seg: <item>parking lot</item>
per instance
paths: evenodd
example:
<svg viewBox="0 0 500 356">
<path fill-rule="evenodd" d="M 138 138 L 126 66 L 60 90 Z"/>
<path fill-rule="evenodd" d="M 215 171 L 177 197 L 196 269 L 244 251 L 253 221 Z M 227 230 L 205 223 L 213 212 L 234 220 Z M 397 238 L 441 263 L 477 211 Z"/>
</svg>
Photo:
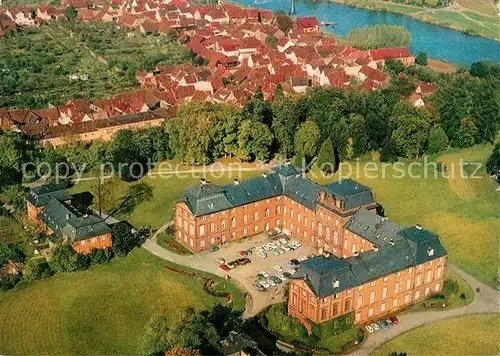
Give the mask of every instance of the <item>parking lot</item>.
<svg viewBox="0 0 500 356">
<path fill-rule="evenodd" d="M 284 236 L 282 235 L 271 238 L 266 234 L 261 234 L 253 237 L 236 242 L 229 243 L 221 248 L 217 251 L 213 252 L 206 251 L 198 254 L 206 263 L 210 269 L 219 268 L 220 272 L 224 273 L 243 286 L 251 295 L 254 310 L 260 310 L 268 305 L 281 301 L 283 297 L 284 287 L 288 282 L 287 280 L 270 287 L 263 291 L 257 291 L 255 286 L 258 274 L 264 271 L 268 272 L 270 276 L 276 276 L 281 275 L 285 272 L 293 273 L 293 269 L 286 265 L 288 261 L 313 254 L 316 252 L 313 248 L 304 244 L 295 250 L 287 251 L 279 255 L 275 255 L 270 251 L 265 251 L 267 258 L 262 258 L 258 256 L 258 247 L 271 243 Z M 251 262 L 245 265 L 238 266 L 226 272 L 220 269 L 218 259 L 223 258 L 227 263 L 244 257 L 248 258 Z M 245 251 L 251 249 L 253 254 L 245 256 L 241 256 L 241 251 Z M 279 271 L 274 268 L 278 265 L 282 267 L 284 271 Z M 264 279 L 268 281 L 272 277 Z"/>
</svg>

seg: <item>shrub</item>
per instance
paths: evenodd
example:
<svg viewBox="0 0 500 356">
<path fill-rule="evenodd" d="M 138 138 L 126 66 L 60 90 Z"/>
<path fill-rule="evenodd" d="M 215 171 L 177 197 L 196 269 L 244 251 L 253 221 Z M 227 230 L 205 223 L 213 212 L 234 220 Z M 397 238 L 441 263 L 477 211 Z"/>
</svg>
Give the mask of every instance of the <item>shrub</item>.
<svg viewBox="0 0 500 356">
<path fill-rule="evenodd" d="M 114 255 L 112 249 L 107 248 L 103 249 L 98 249 L 94 248 L 91 250 L 90 257 L 90 264 L 93 265 L 101 264 L 109 262 L 113 257 Z"/>
<path fill-rule="evenodd" d="M 22 278 L 18 275 L 6 275 L 0 277 L 0 290 L 6 290 L 11 289 L 18 284 L 21 279 Z"/>
<path fill-rule="evenodd" d="M 27 284 L 31 283 L 36 280 L 48 278 L 54 274 L 54 271 L 50 267 L 49 263 L 44 259 L 32 259 L 27 263 L 23 272 L 22 282 Z"/>
<path fill-rule="evenodd" d="M 465 293 L 461 293 L 459 297 L 460 297 L 461 300 L 465 300 L 466 298 L 466 297 Z"/>
<path fill-rule="evenodd" d="M 131 229 L 125 224 L 117 223 L 112 226 L 112 245 L 113 251 L 116 255 L 121 256 L 125 256 L 136 247 L 140 245 L 139 237 L 131 231 Z"/>
<path fill-rule="evenodd" d="M 307 331 L 303 325 L 296 319 L 289 315 L 288 315 L 285 304 L 281 303 L 272 306 L 266 314 L 267 323 L 269 330 L 273 332 L 278 337 L 291 342 L 304 340 L 307 336 Z"/>
<path fill-rule="evenodd" d="M 78 254 L 71 245 L 63 245 L 55 248 L 53 254 L 52 258 L 50 262 L 50 266 L 54 271 L 59 272 L 73 272 L 87 269 L 90 264 L 90 256 Z"/>
<path fill-rule="evenodd" d="M 354 317 L 354 313 L 352 312 L 337 317 L 320 324 L 315 324 L 311 322 L 312 330 L 313 334 L 320 339 L 326 339 L 332 336 L 337 335 L 353 327 Z"/>
</svg>

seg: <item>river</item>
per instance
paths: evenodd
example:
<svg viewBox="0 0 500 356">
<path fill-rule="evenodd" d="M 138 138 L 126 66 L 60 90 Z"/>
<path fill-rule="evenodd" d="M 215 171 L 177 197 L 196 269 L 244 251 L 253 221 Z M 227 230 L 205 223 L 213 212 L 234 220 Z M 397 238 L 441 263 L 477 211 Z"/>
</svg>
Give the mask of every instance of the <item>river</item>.
<svg viewBox="0 0 500 356">
<path fill-rule="evenodd" d="M 486 58 L 500 63 L 500 42 L 466 34 L 461 32 L 420 21 L 409 16 L 393 13 L 353 8 L 343 4 L 324 2 L 313 2 L 313 0 L 297 0 L 296 5 L 297 16 L 316 16 L 320 21 L 324 19 L 337 22 L 337 28 L 327 27 L 326 29 L 336 35 L 344 36 L 353 28 L 379 24 L 402 25 L 412 34 L 412 41 L 409 48 L 414 55 L 421 51 L 426 51 L 431 58 L 447 61 L 451 63 L 467 65 Z M 245 6 L 263 8 L 275 11 L 281 9 L 288 12 L 290 7 L 290 0 L 231 0 L 232 2 L 239 3 Z"/>
</svg>

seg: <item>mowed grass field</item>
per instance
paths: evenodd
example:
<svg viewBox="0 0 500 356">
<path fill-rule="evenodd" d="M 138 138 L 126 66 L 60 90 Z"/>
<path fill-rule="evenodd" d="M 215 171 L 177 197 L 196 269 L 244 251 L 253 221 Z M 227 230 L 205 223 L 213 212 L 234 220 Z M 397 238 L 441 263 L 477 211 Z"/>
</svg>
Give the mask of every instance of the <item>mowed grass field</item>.
<svg viewBox="0 0 500 356">
<path fill-rule="evenodd" d="M 381 177 L 383 164 L 379 162 L 371 162 L 372 170 L 365 172 L 362 167 L 365 162 L 361 162 L 359 175 L 353 173 L 352 178 L 372 188 L 376 199 L 384 208 L 387 216 L 400 225 L 411 226 L 418 223 L 439 235 L 449 254 L 449 260 L 480 280 L 492 287 L 496 287 L 500 233 L 500 192 L 495 191 L 495 185 L 485 172 L 484 164 L 492 151 L 492 145 L 481 145 L 473 148 L 446 153 L 436 158 L 447 164 L 448 169 L 446 173 L 450 175 L 453 161 L 456 165 L 461 158 L 465 162 L 477 162 L 484 165 L 476 175 L 480 178 L 474 179 L 464 179 L 459 177 L 460 169 L 455 165 L 455 178 L 434 177 L 434 173 L 429 173 L 424 179 L 424 168 L 413 166 L 412 171 L 416 176 L 421 174 L 422 178 L 410 178 L 407 173 L 402 179 L 395 178 L 400 175 L 392 166 L 385 167 L 385 178 Z M 322 184 L 340 178 L 338 173 L 330 177 L 321 177 L 315 168 L 309 176 Z M 464 172 L 473 173 L 473 165 L 465 166 Z M 418 161 L 403 161 L 406 168 L 413 162 L 419 162 L 423 165 L 423 160 Z M 349 172 L 345 168 L 344 176 Z M 379 176 L 375 177 L 377 171 Z"/>
<path fill-rule="evenodd" d="M 395 351 L 400 352 L 404 352 L 409 356 L 420 356 L 463 355 L 473 356 L 474 355 L 497 355 L 500 351 L 500 344 L 498 341 L 498 329 L 500 326 L 500 314 L 480 314 L 449 319 L 430 324 L 410 331 L 390 341 L 375 351 L 374 356 L 385 356 Z"/>
<path fill-rule="evenodd" d="M 99 355 L 120 354 L 125 355 L 138 354 L 140 342 L 146 324 L 152 315 L 159 313 L 166 313 L 175 321 L 183 307 L 192 306 L 203 310 L 219 303 L 226 304 L 225 299 L 213 297 L 203 291 L 202 281 L 197 278 L 188 277 L 164 269 L 165 262 L 140 247 L 126 257 L 114 259 L 108 264 L 98 266 L 86 271 L 69 274 L 58 274 L 46 280 L 39 281 L 24 289 L 0 293 L 0 354 L 60 354 Z M 244 304 L 243 294 L 230 284 L 226 289 L 233 295 L 235 307 L 242 308 Z M 214 277 L 221 285 L 227 282 Z"/>
<path fill-rule="evenodd" d="M 497 16 L 497 11 L 496 13 L 495 7 L 492 0 L 456 0 L 457 3 L 466 8 L 491 16 Z"/>
<path fill-rule="evenodd" d="M 142 203 L 128 216 L 116 216 L 126 220 L 136 227 L 147 226 L 157 229 L 172 219 L 174 201 L 181 196 L 185 188 L 191 185 L 200 184 L 200 179 L 205 178 L 209 181 L 218 184 L 227 184 L 232 182 L 236 178 L 241 180 L 250 178 L 261 174 L 261 170 L 237 172 L 220 172 L 208 173 L 198 172 L 202 168 L 197 167 L 177 166 L 175 162 L 165 162 L 172 164 L 168 171 L 176 171 L 181 173 L 158 175 L 159 166 L 152 170 L 150 175 L 145 176 L 135 183 L 128 183 L 118 179 L 114 180 L 112 195 L 113 195 L 113 201 L 118 201 L 120 196 L 122 196 L 130 185 L 142 182 L 150 184 L 153 189 L 153 199 Z M 69 190 L 70 194 L 84 192 L 89 190 L 90 180 L 78 182 Z M 188 173 L 191 169 L 196 172 Z"/>
</svg>

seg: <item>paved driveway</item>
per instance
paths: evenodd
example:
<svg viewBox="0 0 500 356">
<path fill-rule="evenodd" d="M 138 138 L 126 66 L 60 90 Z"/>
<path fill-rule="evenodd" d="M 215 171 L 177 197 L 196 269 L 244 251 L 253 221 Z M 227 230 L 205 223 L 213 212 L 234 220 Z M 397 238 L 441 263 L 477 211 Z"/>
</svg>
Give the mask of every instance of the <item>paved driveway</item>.
<svg viewBox="0 0 500 356">
<path fill-rule="evenodd" d="M 286 265 L 286 261 L 310 254 L 316 252 L 310 246 L 302 245 L 299 249 L 277 256 L 269 254 L 267 258 L 263 259 L 257 256 L 255 249 L 257 247 L 271 241 L 266 234 L 261 234 L 253 237 L 226 245 L 218 251 L 212 252 L 207 251 L 193 255 L 183 256 L 169 251 L 157 245 L 155 236 L 144 243 L 143 247 L 157 256 L 175 263 L 211 273 L 223 277 L 230 276 L 232 281 L 242 289 L 247 292 L 245 317 L 252 317 L 265 307 L 283 300 L 284 287 L 288 282 L 283 283 L 264 291 L 260 292 L 255 289 L 253 285 L 257 274 L 264 270 L 268 271 L 271 275 L 277 275 L 282 273 L 275 270 L 273 266 L 280 265 L 286 270 L 290 269 Z M 247 256 L 252 262 L 244 266 L 240 266 L 228 272 L 221 269 L 216 259 L 220 257 L 224 258 L 227 262 L 241 258 L 240 251 L 249 249 L 254 249 L 253 255 Z"/>
</svg>

